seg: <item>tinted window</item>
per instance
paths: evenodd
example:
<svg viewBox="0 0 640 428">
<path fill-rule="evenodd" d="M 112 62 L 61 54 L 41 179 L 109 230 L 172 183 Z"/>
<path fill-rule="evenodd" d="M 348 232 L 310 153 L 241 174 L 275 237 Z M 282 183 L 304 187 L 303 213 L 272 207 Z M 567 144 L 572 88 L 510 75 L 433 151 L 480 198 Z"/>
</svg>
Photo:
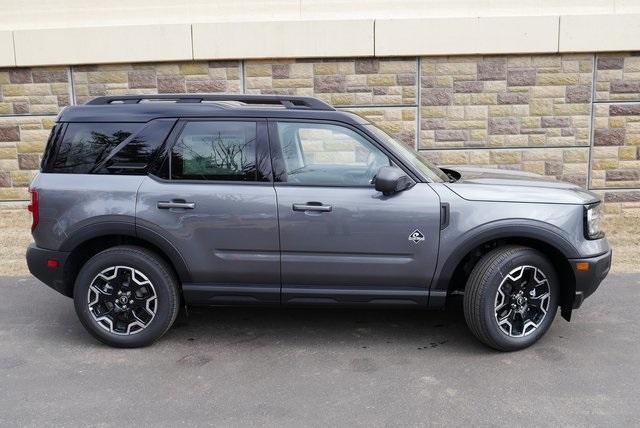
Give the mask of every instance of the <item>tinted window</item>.
<svg viewBox="0 0 640 428">
<path fill-rule="evenodd" d="M 172 150 L 171 159 L 171 179 L 212 180 L 247 181 L 254 181 L 259 180 L 256 165 L 256 122 L 229 122 L 221 121 L 209 122 L 199 121 L 187 123 Z"/>
<path fill-rule="evenodd" d="M 100 173 L 123 174 L 133 175 L 140 174 L 146 174 L 146 169 L 148 165 L 154 158 L 159 148 L 161 147 L 176 121 L 175 119 L 158 119 L 150 122 L 139 132 L 131 138 L 108 159 L 99 171 Z"/>
<path fill-rule="evenodd" d="M 49 135 L 43 155 L 41 162 L 41 169 L 46 172 L 48 163 L 54 151 L 56 146 L 56 142 L 60 136 L 61 131 L 63 128 L 62 124 L 56 123 L 52 128 Z"/>
<path fill-rule="evenodd" d="M 69 123 L 51 166 L 51 172 L 78 173 L 89 173 L 93 167 L 103 161 L 117 145 L 141 128 L 142 124 L 136 123 Z"/>
<path fill-rule="evenodd" d="M 390 165 L 390 159 L 375 146 L 356 132 L 341 126 L 310 123 L 291 123 L 279 122 L 277 126 L 279 139 L 286 170 L 287 182 L 296 184 L 334 186 L 364 186 L 369 185 L 380 167 Z"/>
</svg>

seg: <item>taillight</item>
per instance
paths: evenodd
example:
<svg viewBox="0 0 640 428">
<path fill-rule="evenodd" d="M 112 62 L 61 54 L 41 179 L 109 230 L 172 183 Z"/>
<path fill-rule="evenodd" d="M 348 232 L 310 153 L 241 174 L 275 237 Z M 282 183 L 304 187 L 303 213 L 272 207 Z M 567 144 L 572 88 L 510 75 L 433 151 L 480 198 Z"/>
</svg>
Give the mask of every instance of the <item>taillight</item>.
<svg viewBox="0 0 640 428">
<path fill-rule="evenodd" d="M 39 222 L 39 202 L 38 193 L 36 189 L 32 189 L 29 191 L 31 196 L 31 201 L 26 208 L 31 212 L 32 216 L 32 221 L 31 232 L 35 229 Z"/>
</svg>

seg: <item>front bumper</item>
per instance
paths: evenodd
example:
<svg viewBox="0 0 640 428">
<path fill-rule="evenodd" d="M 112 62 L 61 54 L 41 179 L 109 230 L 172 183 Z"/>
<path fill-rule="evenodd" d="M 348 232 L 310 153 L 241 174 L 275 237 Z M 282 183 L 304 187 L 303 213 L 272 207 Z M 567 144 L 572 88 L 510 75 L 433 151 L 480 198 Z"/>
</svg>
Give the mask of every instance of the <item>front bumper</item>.
<svg viewBox="0 0 640 428">
<path fill-rule="evenodd" d="M 597 257 L 581 259 L 569 259 L 574 272 L 576 282 L 575 295 L 573 303 L 573 308 L 575 309 L 580 307 L 585 299 L 595 292 L 600 284 L 608 274 L 611 266 L 612 254 L 612 249 L 607 252 Z M 578 271 L 576 264 L 579 262 L 585 262 L 589 263 L 589 269 L 585 271 Z"/>
<path fill-rule="evenodd" d="M 28 267 L 30 271 L 34 276 L 45 284 L 64 295 L 72 297 L 72 290 L 64 280 L 64 273 L 65 263 L 70 253 L 39 248 L 34 244 L 30 244 L 27 250 L 26 257 Z M 48 267 L 48 260 L 55 260 L 59 263 L 57 267 Z"/>
</svg>

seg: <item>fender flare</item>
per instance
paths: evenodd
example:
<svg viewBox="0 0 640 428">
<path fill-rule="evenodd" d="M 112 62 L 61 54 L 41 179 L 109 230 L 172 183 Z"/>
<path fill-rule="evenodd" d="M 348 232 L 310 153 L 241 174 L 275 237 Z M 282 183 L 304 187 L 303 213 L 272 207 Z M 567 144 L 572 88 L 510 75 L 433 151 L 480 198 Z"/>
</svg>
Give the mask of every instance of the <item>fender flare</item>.
<svg viewBox="0 0 640 428">
<path fill-rule="evenodd" d="M 80 245 L 92 239 L 114 235 L 126 236 L 143 240 L 158 248 L 169 260 L 175 269 L 181 282 L 189 282 L 191 278 L 190 272 L 184 259 L 180 253 L 171 242 L 156 232 L 148 228 L 137 225 L 133 222 L 121 221 L 103 221 L 84 226 L 73 233 L 61 244 L 60 251 L 71 252 Z"/>
<path fill-rule="evenodd" d="M 430 285 L 430 294 L 429 307 L 438 307 L 444 305 L 449 285 L 457 266 L 470 251 L 484 243 L 498 239 L 513 238 L 532 239 L 553 247 L 567 259 L 580 257 L 578 251 L 572 243 L 562 235 L 561 229 L 543 222 L 529 219 L 511 219 L 488 223 L 471 230 L 458 239 L 456 247 L 444 260 L 439 262 Z"/>
</svg>

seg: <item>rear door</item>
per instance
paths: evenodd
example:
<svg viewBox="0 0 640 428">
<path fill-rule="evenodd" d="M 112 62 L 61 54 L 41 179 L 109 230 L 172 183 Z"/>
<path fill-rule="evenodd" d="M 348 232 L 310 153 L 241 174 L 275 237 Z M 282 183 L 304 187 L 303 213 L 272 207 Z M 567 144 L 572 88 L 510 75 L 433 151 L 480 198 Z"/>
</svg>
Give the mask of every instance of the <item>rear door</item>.
<svg viewBox="0 0 640 428">
<path fill-rule="evenodd" d="M 270 133 L 273 151 L 280 229 L 283 303 L 410 303 L 426 305 L 429 281 L 435 268 L 439 241 L 440 207 L 438 195 L 425 183 L 418 183 L 410 189 L 387 197 L 375 190 L 371 182 L 378 168 L 395 163 L 379 145 L 356 130 L 337 123 L 275 121 L 270 123 Z"/>
<path fill-rule="evenodd" d="M 273 185 L 269 153 L 266 121 L 241 119 L 227 120 L 180 120 L 169 139 L 175 141 L 170 149 L 159 174 L 164 177 L 149 176 L 145 179 L 138 192 L 137 213 L 137 228 L 140 234 L 154 234 L 169 242 L 182 256 L 189 271 L 190 282 L 182 285 L 187 302 L 204 304 L 255 303 L 280 303 L 280 263 L 276 197 Z"/>
</svg>

